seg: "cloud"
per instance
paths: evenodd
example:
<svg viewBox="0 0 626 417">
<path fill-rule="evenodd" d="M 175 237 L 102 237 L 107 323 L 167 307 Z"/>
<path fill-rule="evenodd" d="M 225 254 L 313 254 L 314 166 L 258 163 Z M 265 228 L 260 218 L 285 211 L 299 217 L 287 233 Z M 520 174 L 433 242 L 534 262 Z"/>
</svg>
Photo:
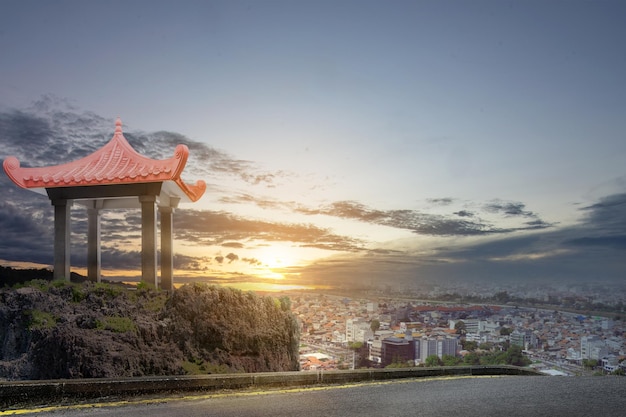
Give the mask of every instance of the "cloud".
<svg viewBox="0 0 626 417">
<path fill-rule="evenodd" d="M 434 205 L 445 206 L 451 205 L 454 201 L 454 199 L 452 198 L 434 198 L 425 200 L 429 203 Z"/>
<path fill-rule="evenodd" d="M 242 258 L 242 261 L 254 266 L 262 265 L 262 262 L 255 258 L 244 258 L 246 257 Z"/>
<path fill-rule="evenodd" d="M 378 277 L 385 277 L 384 281 L 396 286 L 400 285 L 415 288 L 428 284 L 435 285 L 443 281 L 469 284 L 477 282 L 488 283 L 493 286 L 499 283 L 538 284 L 622 282 L 626 264 L 626 194 L 616 194 L 601 198 L 598 202 L 581 209 L 586 215 L 580 223 L 574 226 L 531 229 L 521 234 L 500 234 L 480 237 L 476 240 L 444 245 L 425 251 L 387 253 L 383 251 L 370 251 L 367 256 L 334 258 L 317 262 L 301 271 L 302 276 L 321 285 L 379 285 Z M 516 214 L 523 218 L 532 218 L 522 206 L 511 206 L 500 204 L 496 211 L 505 215 Z M 531 220 L 530 224 L 540 224 L 541 220 Z M 375 277 L 368 280 L 357 277 Z"/>
<path fill-rule="evenodd" d="M 45 96 L 28 109 L 12 109 L 0 112 L 0 160 L 14 154 L 24 166 L 44 166 L 60 164 L 81 158 L 97 150 L 112 138 L 115 120 L 104 118 L 90 112 L 80 112 L 64 100 L 49 96 Z M 329 247 L 339 250 L 361 250 L 359 241 L 337 235 L 311 225 L 284 224 L 243 219 L 227 213 L 200 213 L 181 210 L 176 215 L 176 239 L 189 238 L 191 242 L 214 244 L 232 248 L 244 248 L 242 241 L 252 239 L 283 240 Z M 195 141 L 177 133 L 163 131 L 151 133 L 128 130 L 124 128 L 124 135 L 132 146 L 140 153 L 155 159 L 169 158 L 177 144 L 184 143 L 190 148 L 191 156 L 183 175 L 186 181 L 195 178 L 213 178 L 219 182 L 212 187 L 229 195 L 232 183 L 222 186 L 220 182 L 226 177 L 249 184 L 274 186 L 279 180 L 293 174 L 282 171 L 271 172 L 262 170 L 253 162 L 234 158 L 201 142 Z M 16 186 L 2 173 L 0 183 L 8 203 L 0 205 L 0 222 L 4 235 L 0 246 L 2 257 L 8 260 L 52 263 L 53 241 L 53 211 L 47 198 Z M 120 269 L 135 264 L 136 253 L 105 247 L 112 242 L 121 245 L 137 245 L 141 235 L 141 218 L 138 210 L 117 210 L 113 212 L 104 212 L 102 218 L 103 262 Z M 86 265 L 87 216 L 83 209 L 75 205 L 72 211 L 72 264 L 79 266 Z M 192 262 L 179 256 L 179 261 L 192 268 Z"/>
<path fill-rule="evenodd" d="M 0 201 L 0 230 L 2 230 L 2 235 L 0 239 L 0 257 L 7 260 L 32 262 L 46 264 L 52 264 L 53 236 L 52 231 L 40 217 L 42 212 L 38 210 L 25 210 L 25 207 L 15 205 L 9 202 Z"/>
<path fill-rule="evenodd" d="M 114 134 L 115 120 L 101 117 L 91 112 L 80 112 L 65 100 L 50 96 L 44 96 L 28 109 L 11 109 L 0 113 L 0 138 L 3 152 L 0 156 L 3 159 L 10 155 L 16 156 L 24 166 L 43 166 L 68 162 L 79 159 L 93 152 L 108 142 Z M 294 173 L 283 171 L 271 171 L 263 170 L 254 162 L 235 158 L 224 152 L 175 132 L 145 132 L 130 130 L 123 126 L 125 137 L 136 151 L 146 156 L 156 159 L 170 158 L 177 144 L 186 144 L 190 150 L 190 157 L 183 176 L 186 181 L 191 182 L 197 179 L 219 179 L 220 175 L 252 185 L 264 185 L 272 188 L 283 179 L 293 177 Z M 214 187 L 221 186 L 219 182 Z"/>
<path fill-rule="evenodd" d="M 525 210 L 525 204 L 520 202 L 504 202 L 499 200 L 495 200 L 491 202 L 486 204 L 482 207 L 488 212 L 493 213 L 499 213 L 508 216 L 512 217 L 516 216 L 529 217 L 535 218 L 537 214 L 535 214 L 530 211 Z"/>
<path fill-rule="evenodd" d="M 536 214 L 524 209 L 525 204 L 517 202 L 506 202 L 496 201 L 483 205 L 484 214 L 498 214 L 506 218 L 519 217 L 533 220 L 521 222 L 517 227 L 508 226 L 502 227 L 491 221 L 484 220 L 477 212 L 464 209 L 446 214 L 434 214 L 411 209 L 383 210 L 369 207 L 357 201 L 338 201 L 318 207 L 308 207 L 292 201 L 280 201 L 264 198 L 258 198 L 250 194 L 239 194 L 221 198 L 220 202 L 228 204 L 254 204 L 264 209 L 289 211 L 312 216 L 321 215 L 334 217 L 400 229 L 409 230 L 417 234 L 436 236 L 472 236 L 509 233 L 519 231 L 549 228 L 555 225 L 541 220 Z M 439 206 L 448 206 L 455 201 L 451 198 L 427 200 Z"/>
<path fill-rule="evenodd" d="M 607 247 L 624 250 L 626 249 L 626 235 L 621 235 L 617 236 L 593 237 L 583 237 L 579 238 L 571 239 L 565 242 L 566 244 L 585 247 L 586 246 L 590 247 L 592 246 L 603 247 Z"/>
<path fill-rule="evenodd" d="M 184 142 L 192 152 L 184 176 L 186 180 L 211 179 L 218 205 L 253 204 L 271 213 L 273 219 L 281 219 L 275 213 L 294 213 L 306 218 L 328 217 L 410 231 L 417 237 L 425 236 L 441 238 L 442 245 L 425 251 L 383 248 L 371 249 L 364 239 L 339 234 L 316 224 L 273 221 L 240 216 L 230 212 L 186 209 L 175 213 L 175 239 L 187 245 L 216 246 L 233 250 L 226 255 L 193 256 L 177 253 L 174 257 L 175 268 L 185 271 L 209 272 L 207 265 L 239 264 L 260 265 L 261 261 L 248 254 L 239 256 L 235 251 L 249 249 L 250 242 L 290 242 L 295 247 L 323 249 L 343 255 L 319 261 L 305 268 L 292 268 L 289 272 L 301 272 L 304 279 L 319 280 L 329 283 L 386 280 L 411 283 L 441 279 L 583 279 L 600 276 L 619 280 L 626 269 L 624 251 L 626 247 L 626 194 L 609 195 L 579 210 L 585 216 L 576 226 L 562 227 L 544 221 L 523 202 L 496 199 L 483 203 L 460 202 L 456 197 L 428 199 L 428 211 L 410 208 L 390 210 L 369 206 L 358 201 L 345 200 L 316 205 L 258 197 L 254 193 L 258 186 L 275 187 L 292 174 L 284 171 L 266 171 L 253 162 L 240 159 L 174 132 L 139 132 L 125 129 L 125 136 L 138 152 L 157 159 L 169 158 L 175 146 Z M 0 158 L 15 154 L 24 165 L 43 166 L 76 160 L 98 149 L 112 138 L 114 121 L 88 112 L 80 112 L 48 96 L 29 109 L 0 112 Z M 53 251 L 53 210 L 47 197 L 17 188 L 5 175 L 0 175 L 0 186 L 6 195 L 0 205 L 0 255 L 3 259 L 51 264 Z M 103 245 L 102 256 L 104 268 L 140 270 L 140 253 L 133 249 L 141 240 L 141 218 L 138 209 L 103 213 L 102 222 Z M 77 207 L 72 210 L 72 265 L 86 266 L 87 217 L 84 209 Z"/>
<path fill-rule="evenodd" d="M 243 218 L 232 213 L 194 210 L 182 210 L 176 214 L 176 239 L 183 240 L 203 245 L 228 245 L 233 246 L 233 242 L 250 241 L 254 240 L 275 242 L 280 241 L 300 243 L 304 246 L 312 246 L 328 248 L 344 251 L 357 251 L 364 250 L 363 242 L 357 239 L 335 234 L 326 229 L 309 224 L 295 224 L 272 222 Z"/>
<path fill-rule="evenodd" d="M 406 229 L 418 234 L 437 236 L 468 236 L 509 233 L 515 231 L 550 227 L 552 225 L 541 221 L 523 224 L 517 227 L 499 227 L 489 222 L 482 220 L 469 211 L 456 212 L 451 215 L 430 214 L 415 210 L 383 210 L 373 209 L 354 201 L 339 201 L 317 209 L 296 207 L 295 210 L 304 214 L 317 215 L 321 214 L 397 228 Z M 486 206 L 488 213 L 503 213 L 507 216 L 519 216 L 537 218 L 533 213 L 521 210 L 525 206 L 521 203 L 515 203 L 499 204 L 491 203 Z M 460 219 L 457 217 L 474 218 L 474 220 Z"/>
<path fill-rule="evenodd" d="M 240 242 L 225 242 L 221 244 L 221 246 L 226 247 L 234 248 L 238 248 L 240 249 L 244 247 L 244 244 Z"/>
<path fill-rule="evenodd" d="M 626 193 L 621 193 L 602 197 L 600 201 L 592 205 L 581 208 L 581 211 L 585 212 L 587 216 L 585 220 L 586 225 L 592 229 L 598 231 L 605 233 L 618 234 L 626 234 Z"/>
</svg>

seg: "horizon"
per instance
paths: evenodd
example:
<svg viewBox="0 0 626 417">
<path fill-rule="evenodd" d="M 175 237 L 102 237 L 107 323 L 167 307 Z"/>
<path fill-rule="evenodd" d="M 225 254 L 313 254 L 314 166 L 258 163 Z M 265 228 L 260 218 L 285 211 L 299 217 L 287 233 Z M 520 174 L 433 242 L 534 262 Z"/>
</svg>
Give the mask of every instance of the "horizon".
<svg viewBox="0 0 626 417">
<path fill-rule="evenodd" d="M 547 284 L 610 283 L 623 286 L 626 267 L 626 60 L 623 50 L 625 5 L 618 1 L 589 2 L 395 1 L 385 5 L 374 2 L 180 2 L 82 2 L 63 0 L 53 4 L 4 0 L 0 37 L 0 160 L 15 155 L 23 166 L 50 166 L 79 159 L 104 146 L 113 136 L 116 116 L 122 118 L 124 135 L 138 153 L 156 159 L 170 158 L 177 143 L 187 144 L 191 152 L 182 178 L 187 182 L 205 180 L 208 189 L 198 203 L 180 205 L 174 216 L 174 282 L 206 279 L 223 285 L 271 288 L 362 285 L 410 288 L 435 283 Z M 7 265 L 52 265 L 52 208 L 47 197 L 16 187 L 3 172 L 0 182 L 6 196 L 0 204 L 0 261 Z M 102 226 L 102 277 L 122 280 L 140 276 L 138 211 L 105 211 Z M 72 208 L 72 272 L 86 272 L 86 213 Z"/>
</svg>

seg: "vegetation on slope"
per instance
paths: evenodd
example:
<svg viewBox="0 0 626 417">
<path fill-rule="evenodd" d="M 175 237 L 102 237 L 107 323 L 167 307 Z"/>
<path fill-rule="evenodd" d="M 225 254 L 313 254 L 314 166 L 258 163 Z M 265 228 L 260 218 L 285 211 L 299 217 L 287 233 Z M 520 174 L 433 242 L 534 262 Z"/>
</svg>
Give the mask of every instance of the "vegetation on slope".
<svg viewBox="0 0 626 417">
<path fill-rule="evenodd" d="M 144 288 L 132 290 L 113 284 L 73 283 L 57 281 L 34 280 L 24 286 L 0 289 L 0 379 L 39 379 L 173 375 L 193 373 L 279 371 L 298 369 L 299 328 L 294 317 L 279 300 L 233 289 L 197 284 L 188 285 L 169 293 Z"/>
</svg>

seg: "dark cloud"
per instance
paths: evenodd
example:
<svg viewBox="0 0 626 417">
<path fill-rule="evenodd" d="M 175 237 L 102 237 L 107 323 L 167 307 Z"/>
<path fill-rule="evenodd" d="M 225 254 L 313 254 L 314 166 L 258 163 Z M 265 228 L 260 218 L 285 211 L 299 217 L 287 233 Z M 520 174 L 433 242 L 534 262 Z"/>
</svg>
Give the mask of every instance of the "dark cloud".
<svg viewBox="0 0 626 417">
<path fill-rule="evenodd" d="M 296 211 L 307 214 L 321 214 L 397 228 L 406 229 L 418 234 L 441 236 L 469 236 L 506 233 L 529 229 L 546 228 L 552 226 L 547 223 L 539 222 L 516 228 L 501 228 L 475 217 L 471 212 L 465 211 L 453 213 L 457 216 L 449 216 L 425 213 L 415 210 L 384 210 L 372 209 L 360 203 L 352 201 L 343 201 L 333 203 L 319 209 L 314 209 L 298 207 Z M 515 204 L 512 203 L 498 207 L 492 204 L 489 211 L 494 212 L 503 212 L 507 215 L 517 211 L 524 205 L 520 203 Z M 476 218 L 472 221 L 459 219 L 457 217 Z M 536 216 L 524 214 L 525 217 L 534 217 Z"/>
<path fill-rule="evenodd" d="M 33 262 L 45 264 L 52 264 L 53 242 L 53 234 L 47 218 L 42 216 L 42 210 L 30 210 L 26 207 L 14 205 L 8 202 L 0 201 L 0 229 L 2 233 L 0 240 L 0 258 L 13 261 Z"/>
<path fill-rule="evenodd" d="M 626 193 L 621 193 L 607 196 L 602 198 L 599 202 L 580 209 L 587 214 L 585 221 L 586 225 L 594 230 L 612 234 L 626 234 Z"/>
<path fill-rule="evenodd" d="M 434 205 L 447 206 L 453 203 L 454 202 L 454 198 L 434 198 L 430 199 L 427 199 L 427 202 Z"/>
<path fill-rule="evenodd" d="M 19 110 L 14 109 L 0 112 L 1 160 L 10 155 L 16 156 L 23 166 L 49 166 L 77 160 L 97 150 L 111 139 L 115 125 L 114 119 L 106 119 L 90 112 L 80 112 L 64 100 L 45 95 L 30 108 Z M 47 197 L 17 187 L 2 173 L 0 183 L 6 200 L 12 203 L 0 205 L 0 221 L 4 235 L 0 245 L 1 257 L 7 260 L 52 263 L 53 241 L 53 210 Z M 289 174 L 281 171 L 265 173 L 252 162 L 233 158 L 225 153 L 176 133 L 163 131 L 153 133 L 137 132 L 124 129 L 124 135 L 136 151 L 151 158 L 162 159 L 171 157 L 176 145 L 183 143 L 189 147 L 191 155 L 185 170 L 185 179 L 189 181 L 194 177 L 208 179 L 219 173 L 253 184 L 275 184 L 276 180 Z M 215 238 L 206 235 L 217 230 L 185 223 L 185 216 L 175 228 L 177 236 L 216 242 L 227 247 L 240 248 L 244 245 L 236 241 L 250 236 L 275 240 L 304 240 L 340 242 L 342 238 L 312 226 L 286 225 L 249 221 L 241 221 L 233 216 L 220 216 L 228 221 L 220 226 L 233 226 L 233 230 L 218 229 Z M 111 267 L 122 268 L 135 263 L 129 261 L 137 254 L 106 248 L 107 244 L 137 244 L 141 236 L 141 218 L 139 210 L 116 210 L 114 214 L 103 213 L 101 223 L 103 247 L 103 263 L 110 262 Z M 72 264 L 79 266 L 86 266 L 86 248 L 87 218 L 84 209 L 75 205 L 72 211 Z M 270 227 L 271 231 L 263 231 L 263 227 Z M 192 264 L 187 259 L 184 264 Z"/>
<path fill-rule="evenodd" d="M 254 266 L 261 265 L 262 265 L 262 262 L 255 258 L 244 258 L 246 257 L 242 258 L 242 261 Z"/>
<path fill-rule="evenodd" d="M 566 244 L 577 246 L 589 247 L 593 246 L 606 247 L 615 249 L 620 250 L 626 250 L 626 235 L 620 235 L 616 236 L 592 237 L 584 237 L 572 239 L 564 242 Z M 626 252 L 624 252 L 625 257 L 626 256 Z"/>
<path fill-rule="evenodd" d="M 295 202 L 285 202 L 255 197 L 249 194 L 242 194 L 224 197 L 220 201 L 224 203 L 235 204 L 254 204 L 262 208 L 289 211 L 309 215 L 324 215 L 401 229 L 406 229 L 418 234 L 437 236 L 470 236 L 507 233 L 524 230 L 530 230 L 548 228 L 554 225 L 540 220 L 537 215 L 524 209 L 525 205 L 521 203 L 513 203 L 493 202 L 485 205 L 485 211 L 492 214 L 500 214 L 506 217 L 520 216 L 533 220 L 522 223 L 517 227 L 502 228 L 480 218 L 475 212 L 467 210 L 460 210 L 447 215 L 426 213 L 418 210 L 381 210 L 369 207 L 356 201 L 339 201 L 317 208 L 303 206 Z M 429 200 L 443 206 L 451 204 L 454 200 L 450 198 Z"/>
<path fill-rule="evenodd" d="M 442 246 L 425 253 L 399 253 L 369 252 L 367 257 L 333 259 L 332 262 L 323 260 L 303 269 L 301 273 L 304 278 L 321 285 L 379 285 L 393 275 L 393 286 L 404 285 L 415 288 L 427 283 L 435 285 L 443 281 L 480 282 L 492 284 L 516 282 L 520 284 L 571 283 L 622 283 L 626 264 L 626 194 L 617 194 L 603 197 L 599 202 L 580 209 L 587 214 L 582 222 L 574 226 L 559 228 L 544 228 L 540 220 L 527 221 L 529 226 L 537 225 L 539 229 L 522 234 L 500 234 L 488 239 L 482 238 L 474 243 L 466 242 L 461 246 Z M 504 213 L 516 213 L 526 218 L 524 207 L 509 207 L 502 203 L 496 211 Z M 368 280 L 357 277 L 373 277 Z"/>
<path fill-rule="evenodd" d="M 45 95 L 29 109 L 16 109 L 0 112 L 0 140 L 2 140 L 2 159 L 11 155 L 16 156 L 23 166 L 42 166 L 70 162 L 84 157 L 100 148 L 110 140 L 114 133 L 115 121 L 101 117 L 91 112 L 80 112 L 65 100 Z M 184 179 L 190 183 L 198 179 L 210 180 L 221 174 L 238 179 L 248 184 L 273 187 L 283 178 L 291 177 L 295 174 L 282 171 L 271 172 L 261 169 L 255 162 L 233 158 L 228 154 L 174 132 L 144 132 L 130 130 L 124 127 L 124 136 L 136 151 L 146 156 L 156 159 L 170 158 L 178 144 L 185 144 L 190 150 L 190 158 L 185 169 Z"/>
<path fill-rule="evenodd" d="M 564 241 L 565 244 L 573 247 L 588 248 L 604 248 L 608 250 L 616 250 L 622 252 L 626 260 L 626 253 L 622 251 L 626 248 L 626 193 L 621 193 L 603 197 L 596 203 L 579 209 L 586 214 L 583 223 L 576 228 L 576 235 Z"/>
<path fill-rule="evenodd" d="M 221 244 L 221 246 L 226 247 L 234 248 L 238 248 L 240 249 L 244 247 L 244 244 L 240 242 L 225 242 Z"/>
<path fill-rule="evenodd" d="M 121 250 L 113 246 L 103 245 L 101 256 L 103 269 L 110 268 L 125 270 L 130 270 L 141 271 L 141 254 L 139 250 L 130 251 L 126 250 Z M 74 260 L 75 257 L 73 253 L 72 258 L 73 264 L 77 264 Z M 84 262 L 82 266 L 87 265 Z"/>
<path fill-rule="evenodd" d="M 196 257 L 188 256 L 180 254 L 174 254 L 174 267 L 176 270 L 191 271 L 204 271 L 208 270 L 207 264 L 211 263 L 211 258 L 205 257 Z"/>
<path fill-rule="evenodd" d="M 245 240 L 283 241 L 301 243 L 305 245 L 317 245 L 337 248 L 334 250 L 351 251 L 363 250 L 362 242 L 351 238 L 334 234 L 327 229 L 323 229 L 309 224 L 297 224 L 277 223 L 243 218 L 230 213 L 222 212 L 187 210 L 182 210 L 176 214 L 176 238 L 205 245 L 220 245 Z"/>
<path fill-rule="evenodd" d="M 514 216 L 531 217 L 533 218 L 537 216 L 533 212 L 525 210 L 525 204 L 520 202 L 503 202 L 499 200 L 496 200 L 484 205 L 484 210 L 491 213 L 497 213 L 512 217 Z"/>
<path fill-rule="evenodd" d="M 202 142 L 196 141 L 178 133 L 165 131 L 151 133 L 141 132 L 124 131 L 124 135 L 132 147 L 140 153 L 156 159 L 163 159 L 171 157 L 171 153 L 178 144 L 184 144 L 190 149 L 190 160 L 185 170 L 187 174 L 193 177 L 210 179 L 222 174 L 236 178 L 250 185 L 262 185 L 272 188 L 284 178 L 293 177 L 294 174 L 279 170 L 270 172 L 262 169 L 255 163 L 248 160 L 236 159 L 227 153 L 211 147 Z"/>
</svg>

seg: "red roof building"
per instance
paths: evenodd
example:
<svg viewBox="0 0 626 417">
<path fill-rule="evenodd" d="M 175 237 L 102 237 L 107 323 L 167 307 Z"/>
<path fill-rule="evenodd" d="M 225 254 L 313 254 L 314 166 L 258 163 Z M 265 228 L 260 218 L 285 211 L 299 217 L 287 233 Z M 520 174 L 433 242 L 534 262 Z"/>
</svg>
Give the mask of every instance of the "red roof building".
<svg viewBox="0 0 626 417">
<path fill-rule="evenodd" d="M 180 202 L 196 202 L 204 193 L 207 185 L 201 180 L 192 185 L 180 179 L 189 155 L 187 145 L 176 146 L 173 157 L 163 160 L 155 160 L 141 155 L 134 150 L 123 136 L 121 119 L 117 119 L 114 137 L 102 148 L 79 160 L 55 166 L 30 168 L 21 166 L 16 157 L 7 157 L 3 164 L 4 171 L 14 183 L 23 188 L 48 195 L 55 209 L 54 278 L 70 278 L 70 209 L 73 203 L 85 206 L 88 211 L 89 228 L 88 235 L 88 277 L 100 281 L 100 212 L 104 209 L 127 208 L 142 208 L 142 280 L 158 287 L 156 248 L 156 210 L 158 206 L 161 217 L 161 288 L 173 289 L 172 219 L 174 210 Z"/>
</svg>

